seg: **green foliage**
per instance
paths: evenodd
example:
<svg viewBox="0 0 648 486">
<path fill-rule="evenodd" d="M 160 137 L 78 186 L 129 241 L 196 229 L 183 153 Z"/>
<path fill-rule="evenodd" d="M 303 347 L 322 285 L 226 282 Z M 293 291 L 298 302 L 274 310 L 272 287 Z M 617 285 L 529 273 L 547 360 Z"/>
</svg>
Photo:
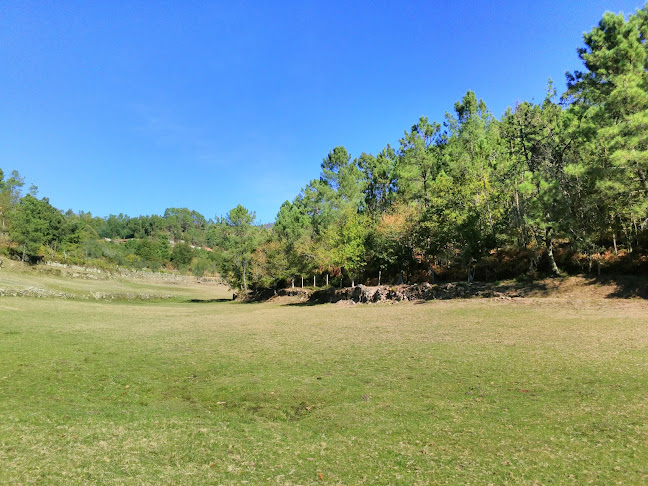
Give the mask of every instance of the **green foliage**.
<svg viewBox="0 0 648 486">
<path fill-rule="evenodd" d="M 340 146 L 334 148 L 322 162 L 322 173 L 320 179 L 329 191 L 325 191 L 324 187 L 320 186 L 324 199 L 328 199 L 331 204 L 336 208 L 342 208 L 346 206 L 357 207 L 362 199 L 363 185 L 361 174 L 356 162 L 351 162 L 351 157 L 345 148 Z"/>
<path fill-rule="evenodd" d="M 171 254 L 171 261 L 176 269 L 184 269 L 189 266 L 192 261 L 193 257 L 193 250 L 189 244 L 184 242 L 176 244 L 173 248 Z"/>
<path fill-rule="evenodd" d="M 15 205 L 18 203 L 21 194 L 21 190 L 24 185 L 24 180 L 16 170 L 12 171 L 10 177 L 6 179 L 3 171 L 0 167 L 0 234 L 5 233 L 8 231 L 10 223 L 10 214 Z"/>
<path fill-rule="evenodd" d="M 29 260 L 34 261 L 40 257 L 44 256 L 43 247 L 48 246 L 54 249 L 61 238 L 64 219 L 60 212 L 50 205 L 47 197 L 40 200 L 28 194 L 22 198 L 13 210 L 10 216 L 11 221 L 10 236 L 20 247 L 23 261 Z"/>
<path fill-rule="evenodd" d="M 435 122 L 429 123 L 427 117 L 421 117 L 418 123 L 413 126 L 410 132 L 405 132 L 405 136 L 400 141 L 401 146 L 397 172 L 398 187 L 400 194 L 405 201 L 414 201 L 428 207 L 431 195 L 431 183 L 443 168 L 443 157 L 446 138 L 441 131 L 441 125 Z"/>
<path fill-rule="evenodd" d="M 347 208 L 340 216 L 328 229 L 324 236 L 324 243 L 325 247 L 324 258 L 330 266 L 338 267 L 348 272 L 353 284 L 366 264 L 366 242 L 369 231 L 366 219 L 351 208 Z"/>
<path fill-rule="evenodd" d="M 416 253 L 417 223 L 420 216 L 419 211 L 414 205 L 400 203 L 393 206 L 390 211 L 382 214 L 374 230 L 369 236 L 375 262 L 380 271 L 386 271 L 387 275 L 395 275 L 411 266 Z"/>
<path fill-rule="evenodd" d="M 586 69 L 568 75 L 568 90 L 564 97 L 573 103 L 571 108 L 579 124 L 577 132 L 586 156 L 580 162 L 591 180 L 596 196 L 590 205 L 599 207 L 598 218 L 601 224 L 594 239 L 600 240 L 606 232 L 613 235 L 625 235 L 626 245 L 631 251 L 633 239 L 637 243 L 645 232 L 648 213 L 648 96 L 648 5 L 626 19 L 621 15 L 606 13 L 597 27 L 584 35 L 585 46 L 578 51 Z"/>
<path fill-rule="evenodd" d="M 222 274 L 228 278 L 232 285 L 241 286 L 246 293 L 248 289 L 248 277 L 249 267 L 258 239 L 258 228 L 253 225 L 255 214 L 249 211 L 240 204 L 227 213 L 228 214 L 217 223 L 216 242 L 223 251 L 223 257 L 220 262 Z"/>
<path fill-rule="evenodd" d="M 362 153 L 356 162 L 362 174 L 364 190 L 364 203 L 363 207 L 374 219 L 382 212 L 388 210 L 394 200 L 398 180 L 397 163 L 397 159 L 395 151 L 388 145 L 375 157 L 370 154 Z"/>
</svg>

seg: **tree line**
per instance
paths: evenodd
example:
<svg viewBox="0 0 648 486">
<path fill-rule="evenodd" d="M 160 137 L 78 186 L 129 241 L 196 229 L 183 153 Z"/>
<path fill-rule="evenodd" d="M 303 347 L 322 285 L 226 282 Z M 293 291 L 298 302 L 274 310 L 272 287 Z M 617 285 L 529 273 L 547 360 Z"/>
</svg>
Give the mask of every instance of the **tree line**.
<svg viewBox="0 0 648 486">
<path fill-rule="evenodd" d="M 584 46 L 577 50 L 584 69 L 567 74 L 567 88 L 560 96 L 550 81 L 542 102 L 520 102 L 497 119 L 471 90 L 438 122 L 422 117 L 401 137 L 396 146 L 386 145 L 378 154 L 362 153 L 354 158 L 344 147 L 334 147 L 322 161 L 320 178 L 310 181 L 293 200 L 283 203 L 273 225 L 256 226 L 254 213 L 239 205 L 220 218 L 210 219 L 186 208 L 168 208 L 163 215 L 131 217 L 120 214 L 97 219 L 88 213 L 63 213 L 33 194 L 22 195 L 23 180 L 15 171 L 6 180 L 0 171 L 0 224 L 10 251 L 23 260 L 43 258 L 93 260 L 153 268 L 174 267 L 200 273 L 218 272 L 236 286 L 273 287 L 291 285 L 300 277 L 338 284 L 365 282 L 433 281 L 437 279 L 495 279 L 536 273 L 559 274 L 566 271 L 637 271 L 646 267 L 648 243 L 648 5 L 627 18 L 606 12 L 598 26 L 584 35 Z"/>
</svg>

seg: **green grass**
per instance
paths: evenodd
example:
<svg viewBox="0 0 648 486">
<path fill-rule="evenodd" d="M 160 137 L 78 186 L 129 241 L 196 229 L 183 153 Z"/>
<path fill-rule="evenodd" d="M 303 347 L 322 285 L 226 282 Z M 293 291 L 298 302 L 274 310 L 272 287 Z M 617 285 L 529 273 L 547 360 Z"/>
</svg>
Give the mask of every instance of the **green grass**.
<svg viewBox="0 0 648 486">
<path fill-rule="evenodd" d="M 2 297 L 0 305 L 0 484 L 514 484 L 642 484 L 648 482 L 648 307 L 644 302 L 611 300 L 584 302 L 543 299 L 508 302 L 480 300 L 388 305 L 320 306 L 220 303 L 109 303 Z"/>
<path fill-rule="evenodd" d="M 153 298 L 172 295 L 176 296 L 176 302 L 191 299 L 203 299 L 232 298 L 232 291 L 225 286 L 212 283 L 198 283 L 196 279 L 188 277 L 186 282 L 164 280 L 110 277 L 104 272 L 99 274 L 91 273 L 85 278 L 72 278 L 68 275 L 56 275 L 61 271 L 56 268 L 52 269 L 40 267 L 38 271 L 23 266 L 14 262 L 7 262 L 8 268 L 0 268 L 0 289 L 22 290 L 29 288 L 35 288 L 42 289 L 47 292 L 64 292 L 74 298 L 82 299 L 86 298 L 95 299 L 95 294 L 100 294 L 110 301 L 111 297 L 122 300 L 126 295 L 145 295 Z M 150 275 L 155 277 L 155 272 Z"/>
</svg>

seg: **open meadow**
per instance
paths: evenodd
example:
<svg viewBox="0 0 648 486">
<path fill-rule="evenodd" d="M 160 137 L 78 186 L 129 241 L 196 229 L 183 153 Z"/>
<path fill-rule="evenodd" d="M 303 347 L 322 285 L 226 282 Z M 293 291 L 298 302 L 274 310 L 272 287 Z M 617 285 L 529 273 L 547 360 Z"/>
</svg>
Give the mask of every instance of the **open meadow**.
<svg viewBox="0 0 648 486">
<path fill-rule="evenodd" d="M 227 288 L 186 286 L 178 298 L 165 301 L 134 302 L 0 296 L 0 484 L 516 484 L 645 484 L 648 480 L 648 304 L 643 300 L 531 298 L 507 300 L 481 299 L 373 305 L 302 305 L 283 302 L 252 304 L 214 301 L 228 295 Z M 75 286 L 79 282 L 53 278 L 49 285 Z M 0 284 L 26 276 L 3 274 Z"/>
</svg>

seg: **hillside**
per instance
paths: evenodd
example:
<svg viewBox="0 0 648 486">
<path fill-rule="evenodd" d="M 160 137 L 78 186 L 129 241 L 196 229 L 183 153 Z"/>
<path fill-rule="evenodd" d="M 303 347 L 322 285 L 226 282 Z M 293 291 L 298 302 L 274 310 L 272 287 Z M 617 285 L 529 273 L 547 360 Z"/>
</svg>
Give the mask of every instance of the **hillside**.
<svg viewBox="0 0 648 486">
<path fill-rule="evenodd" d="M 0 271 L 0 295 L 75 299 L 88 300 L 145 300 L 170 299 L 181 301 L 192 299 L 199 300 L 231 299 L 232 293 L 228 286 L 222 283 L 219 278 L 201 278 L 173 273 L 165 273 L 123 270 L 119 272 L 109 272 L 105 270 L 75 266 L 49 265 L 30 266 L 9 260 L 5 261 Z"/>
</svg>

